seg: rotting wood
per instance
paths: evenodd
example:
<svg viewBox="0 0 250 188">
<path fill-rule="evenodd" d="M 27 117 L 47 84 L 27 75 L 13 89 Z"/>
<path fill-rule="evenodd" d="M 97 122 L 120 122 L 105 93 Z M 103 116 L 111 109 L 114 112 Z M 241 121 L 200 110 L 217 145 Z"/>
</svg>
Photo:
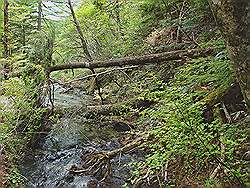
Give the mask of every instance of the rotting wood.
<svg viewBox="0 0 250 188">
<path fill-rule="evenodd" d="M 56 71 L 69 69 L 88 68 L 88 69 L 103 68 L 118 66 L 131 65 L 133 66 L 138 65 L 142 65 L 160 63 L 167 61 L 184 59 L 185 58 L 190 58 L 205 57 L 211 55 L 214 50 L 213 48 L 209 48 L 207 49 L 199 49 L 185 50 L 181 50 L 169 52 L 160 53 L 156 54 L 139 56 L 122 58 L 103 61 L 94 61 L 90 63 L 88 62 L 80 62 L 67 64 L 57 65 L 50 67 L 49 66 L 46 70 L 48 77 L 50 73 Z"/>
<path fill-rule="evenodd" d="M 139 99 L 136 97 L 133 98 L 123 102 L 117 102 L 119 103 L 101 105 L 89 106 L 84 106 L 84 105 L 79 108 L 75 109 L 72 111 L 73 113 L 76 111 L 81 114 L 88 119 L 94 119 L 95 117 L 106 116 L 119 116 L 124 113 L 128 112 L 132 108 L 137 109 L 140 111 L 151 106 L 152 105 L 156 104 L 156 102 L 147 100 L 143 100 Z M 68 110 L 66 109 L 60 108 L 56 108 L 54 109 L 57 114 L 65 114 L 65 110 Z"/>
<path fill-rule="evenodd" d="M 114 115 L 118 115 L 118 116 L 129 111 L 132 108 L 137 109 L 140 111 L 151 106 L 152 105 L 156 103 L 157 102 L 146 100 L 141 100 L 136 97 L 127 101 L 113 104 L 102 105 L 96 106 L 87 106 L 87 109 L 85 109 L 84 117 L 96 117 L 101 115 L 106 116 Z"/>
</svg>

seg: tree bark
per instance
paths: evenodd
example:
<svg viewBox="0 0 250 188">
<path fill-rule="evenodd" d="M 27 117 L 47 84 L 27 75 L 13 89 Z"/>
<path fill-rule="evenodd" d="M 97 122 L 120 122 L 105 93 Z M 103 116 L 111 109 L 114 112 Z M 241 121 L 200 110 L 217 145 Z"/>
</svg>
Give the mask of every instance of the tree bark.
<svg viewBox="0 0 250 188">
<path fill-rule="evenodd" d="M 88 62 L 84 62 L 65 64 L 57 65 L 50 67 L 46 68 L 46 72 L 48 75 L 52 72 L 56 71 L 69 69 L 86 68 L 90 69 L 99 68 L 104 68 L 117 66 L 132 65 L 142 65 L 160 63 L 167 61 L 174 60 L 178 60 L 188 58 L 206 57 L 207 56 L 212 54 L 213 50 L 212 48 L 207 48 L 209 49 L 199 49 L 185 50 L 181 50 L 169 52 L 160 53 L 156 54 L 140 56 L 130 57 L 115 59 L 107 61 L 94 61 L 90 63 Z"/>
<path fill-rule="evenodd" d="M 218 11 L 217 13 L 221 26 L 220 24 L 226 42 L 230 57 L 233 63 L 234 69 L 236 74 L 237 80 L 240 86 L 248 109 L 248 114 L 250 107 L 250 70 L 249 66 L 250 58 L 250 33 L 249 29 L 250 23 L 250 0 L 213 0 L 214 5 Z"/>
<path fill-rule="evenodd" d="M 9 36 L 9 2 L 8 0 L 4 0 L 3 3 L 3 14 L 4 18 L 3 19 L 3 36 L 2 40 L 3 44 L 3 58 L 7 59 L 10 55 L 10 51 Z M 7 62 L 6 61 L 3 65 L 3 69 L 2 73 L 3 77 L 5 80 L 8 79 L 9 69 Z"/>
<path fill-rule="evenodd" d="M 41 26 L 42 28 L 41 24 L 42 20 L 42 0 L 38 0 L 38 11 L 37 26 L 37 30 L 40 31 L 41 31 Z"/>
<path fill-rule="evenodd" d="M 80 38 L 81 46 L 82 47 L 87 59 L 89 60 L 87 61 L 92 61 L 92 58 L 89 52 L 87 45 L 87 43 L 84 37 L 82 30 L 78 21 L 75 14 L 73 6 L 71 2 L 71 0 L 68 0 L 69 9 L 70 9 L 73 20 L 73 22 L 76 28 L 77 33 L 78 33 Z"/>
<path fill-rule="evenodd" d="M 10 56 L 9 41 L 8 37 L 9 27 L 9 2 L 8 0 L 4 0 L 4 16 L 3 31 L 3 45 L 4 49 L 3 52 L 3 56 L 4 58 L 8 58 Z"/>
</svg>

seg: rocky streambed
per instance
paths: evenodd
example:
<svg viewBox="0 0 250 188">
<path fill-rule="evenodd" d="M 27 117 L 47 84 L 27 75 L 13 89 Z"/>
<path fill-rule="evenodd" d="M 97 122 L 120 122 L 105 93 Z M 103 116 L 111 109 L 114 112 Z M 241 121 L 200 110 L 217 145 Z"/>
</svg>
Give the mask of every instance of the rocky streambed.
<svg viewBox="0 0 250 188">
<path fill-rule="evenodd" d="M 124 135 L 126 128 L 122 127 L 120 130 L 107 123 L 104 124 L 100 121 L 87 119 L 82 115 L 83 111 L 81 108 L 93 102 L 91 96 L 85 94 L 75 90 L 65 93 L 63 88 L 57 85 L 55 92 L 55 102 L 56 108 L 61 108 L 65 113 L 54 123 L 50 127 L 50 131 L 41 135 L 36 143 L 27 150 L 26 155 L 20 166 L 22 175 L 25 180 L 26 187 L 44 187 L 48 188 L 57 187 L 71 187 L 80 188 L 88 187 L 92 188 L 99 187 L 112 187 L 117 188 L 121 187 L 128 182 L 128 176 L 130 172 L 130 168 L 123 166 L 127 163 L 133 161 L 138 160 L 138 156 L 134 153 L 120 155 L 112 159 L 112 176 L 103 181 L 90 175 L 79 174 L 77 175 L 70 173 L 72 166 L 80 167 L 83 162 L 81 156 L 87 152 L 109 151 L 121 147 L 120 137 Z"/>
</svg>

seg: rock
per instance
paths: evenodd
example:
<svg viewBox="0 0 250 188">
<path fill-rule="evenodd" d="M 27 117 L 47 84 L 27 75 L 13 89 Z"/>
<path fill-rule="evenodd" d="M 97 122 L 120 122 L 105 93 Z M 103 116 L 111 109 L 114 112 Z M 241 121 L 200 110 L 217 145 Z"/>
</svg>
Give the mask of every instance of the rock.
<svg viewBox="0 0 250 188">
<path fill-rule="evenodd" d="M 131 130 L 131 126 L 123 122 L 116 121 L 112 121 L 111 124 L 114 129 L 118 132 L 123 132 L 130 131 Z"/>
</svg>

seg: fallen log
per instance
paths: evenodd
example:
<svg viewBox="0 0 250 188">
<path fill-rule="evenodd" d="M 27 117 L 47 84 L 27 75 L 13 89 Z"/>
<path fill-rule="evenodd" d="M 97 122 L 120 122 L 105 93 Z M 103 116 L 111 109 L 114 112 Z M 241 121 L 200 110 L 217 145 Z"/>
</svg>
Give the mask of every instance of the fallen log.
<svg viewBox="0 0 250 188">
<path fill-rule="evenodd" d="M 135 115 L 139 112 L 145 109 L 151 107 L 149 106 L 153 105 L 157 103 L 154 101 L 138 99 L 138 97 L 134 97 L 126 101 L 110 104 L 91 106 L 87 106 L 82 105 L 79 109 L 79 107 L 73 108 L 59 108 L 55 107 L 54 112 L 59 115 L 63 115 L 66 113 L 71 113 L 69 114 L 76 113 L 81 114 L 81 116 L 86 118 L 89 119 L 98 119 L 102 116 L 107 116 L 110 121 L 110 117 L 116 116 L 120 116 L 132 110 L 130 109 L 136 109 L 136 112 L 133 114 Z"/>
<path fill-rule="evenodd" d="M 156 104 L 156 102 L 147 100 L 143 100 L 139 99 L 136 97 L 133 98 L 124 102 L 119 102 L 119 103 L 103 105 L 93 106 L 87 106 L 83 113 L 82 111 L 83 116 L 87 118 L 88 119 L 92 119 L 96 117 L 105 116 L 119 116 L 131 110 L 131 108 L 141 111 L 149 107 L 154 104 Z"/>
<path fill-rule="evenodd" d="M 161 63 L 167 61 L 174 60 L 178 60 L 186 58 L 190 58 L 205 57 L 212 54 L 213 50 L 212 48 L 207 48 L 209 49 L 201 49 L 181 50 L 154 54 L 139 56 L 132 57 L 128 57 L 103 61 L 84 62 L 80 62 L 67 64 L 62 64 L 49 67 L 45 70 L 48 76 L 51 72 L 62 70 L 71 69 L 86 68 L 91 69 L 100 68 L 104 68 L 117 66 L 132 65 L 132 66 L 139 65 L 144 65 L 148 64 Z"/>
</svg>

